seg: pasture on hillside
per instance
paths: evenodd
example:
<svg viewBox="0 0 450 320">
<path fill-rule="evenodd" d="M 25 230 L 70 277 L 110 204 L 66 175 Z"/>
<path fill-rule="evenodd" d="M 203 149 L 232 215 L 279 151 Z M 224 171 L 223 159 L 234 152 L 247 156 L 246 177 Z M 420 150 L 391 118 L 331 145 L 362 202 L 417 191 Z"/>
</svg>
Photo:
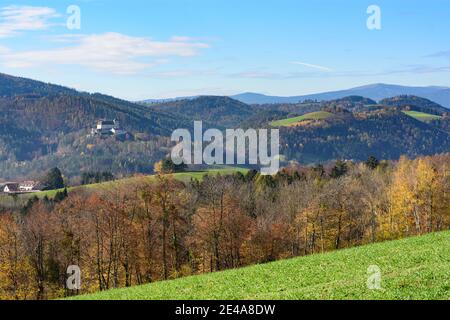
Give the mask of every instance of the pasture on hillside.
<svg viewBox="0 0 450 320">
<path fill-rule="evenodd" d="M 403 111 L 403 113 L 420 121 L 428 121 L 437 120 L 443 117 L 440 116 L 422 112 L 414 111 Z"/>
<path fill-rule="evenodd" d="M 304 120 L 322 120 L 330 118 L 332 115 L 332 113 L 324 111 L 317 111 L 319 112 L 314 112 L 306 114 L 301 116 L 285 119 L 280 120 L 272 122 L 269 124 L 273 127 L 280 127 L 293 126 Z"/>
<path fill-rule="evenodd" d="M 238 299 L 258 300 L 285 299 L 291 300 L 306 299 L 437 299 L 446 300 L 450 298 L 450 255 L 447 247 L 450 242 L 450 231 L 426 235 L 330 252 L 227 271 L 166 281 L 141 286 L 112 290 L 78 297 L 74 299 L 99 300 L 117 299 L 122 300 L 157 300 Z M 380 271 L 381 281 L 379 289 L 369 289 L 368 283 L 373 284 L 372 280 L 378 267 Z"/>
</svg>

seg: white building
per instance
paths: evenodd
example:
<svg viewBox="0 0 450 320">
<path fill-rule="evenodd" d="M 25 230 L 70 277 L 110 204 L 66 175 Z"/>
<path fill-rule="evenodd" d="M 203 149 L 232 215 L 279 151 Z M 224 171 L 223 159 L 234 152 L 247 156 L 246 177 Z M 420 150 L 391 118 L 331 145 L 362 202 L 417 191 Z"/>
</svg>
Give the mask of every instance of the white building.
<svg viewBox="0 0 450 320">
<path fill-rule="evenodd" d="M 114 119 L 113 121 L 107 120 L 99 120 L 97 123 L 97 131 L 103 132 L 107 132 L 112 130 L 112 129 L 116 127 L 116 122 Z"/>
<path fill-rule="evenodd" d="M 6 193 L 15 193 L 19 192 L 19 184 L 15 183 L 8 183 L 3 186 L 3 192 Z"/>
<path fill-rule="evenodd" d="M 0 188 L 0 192 L 10 194 L 25 193 L 38 192 L 37 187 L 38 187 L 38 183 L 33 181 L 24 181 L 26 182 L 19 183 L 11 182 L 3 184 Z"/>
<path fill-rule="evenodd" d="M 120 124 L 118 120 L 98 120 L 96 128 L 92 129 L 92 134 L 97 135 L 125 135 L 127 132 L 120 127 Z"/>
<path fill-rule="evenodd" d="M 37 187 L 37 182 L 31 181 L 26 181 L 19 184 L 19 191 L 24 192 L 29 192 L 35 190 L 36 185 Z"/>
</svg>

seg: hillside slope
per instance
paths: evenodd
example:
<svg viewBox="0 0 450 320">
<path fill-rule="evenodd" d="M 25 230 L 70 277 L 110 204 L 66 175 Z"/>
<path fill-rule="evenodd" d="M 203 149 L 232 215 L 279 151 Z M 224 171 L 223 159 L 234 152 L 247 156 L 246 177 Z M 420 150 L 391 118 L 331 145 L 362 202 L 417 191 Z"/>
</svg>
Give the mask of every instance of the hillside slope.
<svg viewBox="0 0 450 320">
<path fill-rule="evenodd" d="M 227 128 L 236 126 L 253 115 L 252 107 L 239 101 L 227 97 L 217 96 L 203 96 L 195 98 L 168 102 L 160 104 L 154 104 L 149 107 L 153 110 L 160 111 L 165 111 L 175 115 L 187 117 L 193 121 L 197 121 L 201 120 L 217 127 L 223 127 Z"/>
<path fill-rule="evenodd" d="M 56 85 L 43 83 L 38 81 L 0 74 L 0 123 L 7 123 L 21 129 L 25 129 L 38 135 L 72 132 L 92 127 L 99 118 L 116 119 L 120 120 L 125 128 L 133 132 L 139 131 L 161 135 L 168 135 L 172 129 L 182 124 L 182 117 L 178 117 L 162 112 L 152 111 L 143 106 L 109 96 L 103 95 L 98 93 L 92 94 L 77 91 Z"/>
<path fill-rule="evenodd" d="M 428 155 L 450 151 L 450 118 L 445 108 L 429 100 L 411 96 L 403 96 L 384 100 L 385 105 L 377 105 L 374 100 L 355 95 L 329 101 L 271 105 L 248 105 L 228 97 L 202 96 L 190 99 L 145 105 L 137 104 L 97 93 L 92 94 L 38 81 L 0 74 L 0 178 L 4 180 L 35 180 L 52 167 L 59 167 L 66 177 L 77 182 L 83 172 L 96 171 L 110 171 L 119 178 L 138 173 L 149 174 L 153 172 L 153 164 L 169 154 L 171 146 L 170 135 L 176 128 L 192 128 L 194 120 L 202 120 L 205 128 L 270 128 L 270 124 L 277 121 L 304 116 L 305 114 L 324 111 L 339 115 L 290 128 L 283 128 L 280 133 L 282 152 L 288 160 L 295 160 L 305 163 L 332 161 L 338 158 L 364 160 L 373 155 L 380 159 L 396 159 L 403 154 L 412 157 L 419 155 Z M 118 120 L 129 135 L 122 139 L 100 137 L 89 135 L 90 130 L 101 118 Z M 399 111 L 417 111 L 439 116 L 424 119 L 424 115 L 411 114 L 426 124 L 403 114 Z"/>
<path fill-rule="evenodd" d="M 450 110 L 434 102 L 427 99 L 415 96 L 407 95 L 399 96 L 381 100 L 379 104 L 383 105 L 397 107 L 404 110 L 406 108 L 409 110 L 427 113 L 438 115 L 442 115 L 450 112 Z"/>
<path fill-rule="evenodd" d="M 412 238 L 387 242 L 277 262 L 240 269 L 205 275 L 191 277 L 130 288 L 113 290 L 76 298 L 81 299 L 105 300 L 110 299 L 172 300 L 223 299 L 394 299 L 450 299 L 450 257 L 448 253 L 448 244 L 450 240 L 450 231 Z M 371 290 L 367 288 L 369 266 L 378 266 L 381 271 L 381 290 Z"/>
<path fill-rule="evenodd" d="M 139 172 L 151 174 L 153 164 L 167 154 L 169 145 L 167 138 L 175 128 L 190 126 L 191 122 L 179 115 L 175 115 L 162 111 L 151 110 L 147 107 L 105 95 L 80 92 L 67 88 L 37 81 L 0 74 L 0 177 L 10 181 L 18 177 L 36 179 L 38 175 L 55 166 L 60 167 L 66 176 L 73 177 L 84 171 L 111 170 L 114 174 L 123 175 Z M 113 138 L 103 139 L 87 136 L 99 119 L 117 119 L 130 135 L 124 142 Z"/>
<path fill-rule="evenodd" d="M 289 159 L 294 159 L 304 163 L 309 163 L 317 161 L 327 161 L 331 159 L 349 159 L 362 161 L 372 155 L 380 159 L 397 159 L 402 155 L 415 158 L 419 155 L 429 155 L 447 152 L 450 148 L 450 133 L 440 129 L 433 125 L 419 121 L 399 111 L 391 110 L 379 110 L 374 112 L 352 113 L 336 113 L 334 117 L 301 125 L 281 128 L 280 133 L 281 152 Z"/>
</svg>

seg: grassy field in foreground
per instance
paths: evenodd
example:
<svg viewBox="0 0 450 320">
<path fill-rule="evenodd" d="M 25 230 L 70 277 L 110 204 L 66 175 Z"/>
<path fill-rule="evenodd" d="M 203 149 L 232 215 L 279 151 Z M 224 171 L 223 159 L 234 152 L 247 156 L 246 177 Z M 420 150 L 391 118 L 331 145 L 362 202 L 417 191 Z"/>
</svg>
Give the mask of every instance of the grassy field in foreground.
<svg viewBox="0 0 450 320">
<path fill-rule="evenodd" d="M 446 231 L 423 236 L 381 243 L 309 256 L 239 269 L 155 283 L 143 286 L 119 289 L 78 297 L 76 299 L 110 299 L 114 300 L 127 299 L 165 300 L 200 299 L 360 299 L 450 299 L 450 255 L 449 251 L 450 231 Z M 368 274 L 367 270 L 370 265 L 377 265 L 381 270 L 381 290 L 368 290 L 367 285 Z"/>
<path fill-rule="evenodd" d="M 436 120 L 441 118 L 441 116 L 431 114 L 415 111 L 403 111 L 403 113 L 420 121 L 427 121 Z"/>
<path fill-rule="evenodd" d="M 276 127 L 287 126 L 291 126 L 295 125 L 300 122 L 306 120 L 321 120 L 329 118 L 332 114 L 328 112 L 322 111 L 318 111 L 320 112 L 314 112 L 310 113 L 300 116 L 281 120 L 275 121 L 270 123 L 271 126 Z"/>
</svg>

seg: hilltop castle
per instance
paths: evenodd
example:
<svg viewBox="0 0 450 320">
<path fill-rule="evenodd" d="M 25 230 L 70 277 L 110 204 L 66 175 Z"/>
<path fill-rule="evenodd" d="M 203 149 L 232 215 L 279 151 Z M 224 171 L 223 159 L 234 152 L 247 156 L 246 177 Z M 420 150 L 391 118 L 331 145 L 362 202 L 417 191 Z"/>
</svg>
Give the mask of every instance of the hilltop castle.
<svg viewBox="0 0 450 320">
<path fill-rule="evenodd" d="M 115 120 L 99 120 L 97 123 L 96 128 L 93 128 L 91 133 L 94 135 L 109 136 L 122 136 L 126 134 L 127 132 L 121 128 L 120 124 L 118 120 L 114 119 Z"/>
</svg>

